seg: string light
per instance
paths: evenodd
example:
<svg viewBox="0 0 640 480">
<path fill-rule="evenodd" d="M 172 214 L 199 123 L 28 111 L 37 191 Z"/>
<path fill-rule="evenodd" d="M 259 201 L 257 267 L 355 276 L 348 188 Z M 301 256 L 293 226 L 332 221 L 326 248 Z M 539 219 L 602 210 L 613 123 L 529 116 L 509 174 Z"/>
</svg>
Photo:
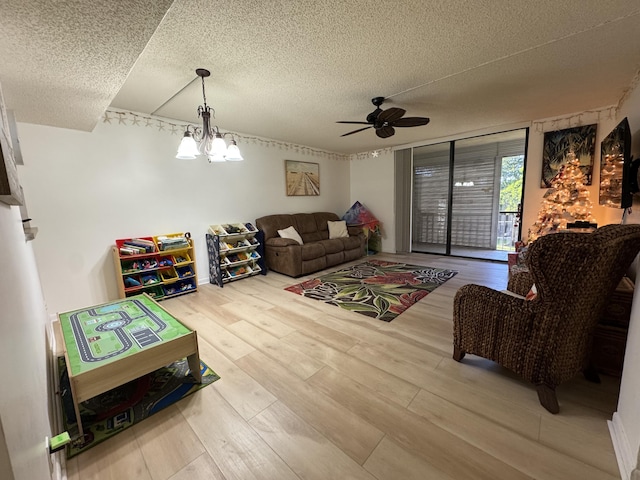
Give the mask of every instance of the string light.
<svg viewBox="0 0 640 480">
<path fill-rule="evenodd" d="M 378 158 L 384 154 L 389 154 L 394 150 L 390 147 L 382 149 L 377 149 L 372 151 L 366 152 L 362 152 L 350 155 L 349 159 L 356 160 L 364 160 L 370 158 Z"/>
<path fill-rule="evenodd" d="M 547 120 L 531 122 L 535 132 L 541 134 L 546 131 L 545 125 L 550 125 L 550 130 L 553 131 L 559 129 L 564 121 L 566 124 L 567 128 L 571 127 L 575 119 L 575 125 L 578 126 L 583 124 L 582 115 L 596 114 L 598 121 L 601 119 L 601 114 L 605 112 L 607 113 L 607 118 L 612 119 L 617 113 L 618 107 L 614 106 L 604 108 L 593 110 L 587 110 L 579 113 Z"/>
<path fill-rule="evenodd" d="M 629 96 L 636 88 L 640 82 L 640 68 L 636 72 L 632 81 L 625 91 L 623 93 L 617 104 L 617 109 L 619 109 L 621 105 L 625 103 Z"/>
<path fill-rule="evenodd" d="M 103 117 L 103 123 L 107 123 L 112 125 L 111 120 L 118 119 L 118 124 L 130 126 L 145 127 L 155 127 L 160 131 L 176 135 L 182 134 L 188 125 L 195 128 L 195 125 L 182 123 L 174 123 L 165 119 L 140 114 L 128 111 L 119 111 L 107 109 Z M 228 132 L 233 134 L 234 138 L 245 143 L 249 143 L 269 148 L 276 148 L 287 151 L 334 160 L 349 160 L 350 156 L 313 148 L 296 144 L 294 144 L 252 136 L 241 135 L 234 132 Z M 384 150 L 378 150 L 378 152 L 384 152 Z M 146 123 L 140 124 L 141 120 Z"/>
</svg>

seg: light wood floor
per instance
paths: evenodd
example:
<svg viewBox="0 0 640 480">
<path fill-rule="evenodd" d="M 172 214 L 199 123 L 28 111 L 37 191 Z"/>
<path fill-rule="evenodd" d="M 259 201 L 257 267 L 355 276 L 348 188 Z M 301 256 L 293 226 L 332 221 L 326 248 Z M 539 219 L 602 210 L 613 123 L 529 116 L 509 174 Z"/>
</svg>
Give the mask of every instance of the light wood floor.
<svg viewBox="0 0 640 480">
<path fill-rule="evenodd" d="M 460 364 L 452 360 L 452 304 L 455 291 L 465 283 L 477 283 L 503 290 L 507 281 L 506 264 L 422 255 L 397 256 L 380 254 L 376 258 L 458 270 L 458 275 L 388 324 L 282 290 L 300 280 L 272 273 L 227 284 L 223 289 L 205 284 L 197 292 L 162 303 L 198 334 L 201 357 L 222 379 L 67 462 L 67 474 L 71 480 L 108 479 L 227 479 L 301 479 L 456 480 L 463 479 L 510 480 L 528 479 L 599 480 L 620 478 L 606 422 L 615 410 L 619 381 L 605 376 L 601 385 L 590 384 L 580 376 L 557 389 L 561 412 L 552 416 L 539 405 L 534 387 L 493 363 L 469 354 Z"/>
</svg>

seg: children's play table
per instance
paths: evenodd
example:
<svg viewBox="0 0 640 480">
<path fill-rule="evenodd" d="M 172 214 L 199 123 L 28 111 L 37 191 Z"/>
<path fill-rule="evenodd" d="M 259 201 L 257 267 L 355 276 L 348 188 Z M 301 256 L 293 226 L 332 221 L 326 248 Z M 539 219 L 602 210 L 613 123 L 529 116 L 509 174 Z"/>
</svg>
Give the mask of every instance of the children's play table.
<svg viewBox="0 0 640 480">
<path fill-rule="evenodd" d="M 133 380 L 182 358 L 187 358 L 191 374 L 197 382 L 201 382 L 200 363 L 196 332 L 191 330 L 145 293 L 113 302 L 58 314 L 58 338 L 62 338 L 66 363 L 80 436 L 84 434 L 79 411 L 79 403 Z"/>
</svg>

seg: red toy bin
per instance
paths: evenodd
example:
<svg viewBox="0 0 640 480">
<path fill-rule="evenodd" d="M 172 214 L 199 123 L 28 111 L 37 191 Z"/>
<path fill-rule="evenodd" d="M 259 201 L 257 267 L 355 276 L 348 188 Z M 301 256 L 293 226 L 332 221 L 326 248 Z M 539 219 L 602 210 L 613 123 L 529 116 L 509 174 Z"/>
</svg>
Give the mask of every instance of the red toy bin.
<svg viewBox="0 0 640 480">
<path fill-rule="evenodd" d="M 134 238 L 118 239 L 116 241 L 116 246 L 119 252 L 121 258 L 126 258 L 138 256 L 154 255 L 158 251 L 157 246 L 154 241 L 153 237 L 132 237 Z M 146 246 L 152 244 L 152 251 L 143 253 L 131 254 L 124 253 L 120 248 L 127 248 L 125 243 L 130 242 L 135 242 L 135 240 L 142 240 Z M 150 241 L 150 244 L 146 243 Z"/>
<path fill-rule="evenodd" d="M 169 268 L 173 266 L 174 264 L 174 260 L 173 256 L 169 255 L 163 255 L 158 258 L 158 268 L 161 269 Z"/>
<path fill-rule="evenodd" d="M 129 294 L 129 292 L 136 292 L 143 287 L 140 275 L 136 274 L 127 274 L 123 276 L 124 287 L 125 293 Z"/>
</svg>

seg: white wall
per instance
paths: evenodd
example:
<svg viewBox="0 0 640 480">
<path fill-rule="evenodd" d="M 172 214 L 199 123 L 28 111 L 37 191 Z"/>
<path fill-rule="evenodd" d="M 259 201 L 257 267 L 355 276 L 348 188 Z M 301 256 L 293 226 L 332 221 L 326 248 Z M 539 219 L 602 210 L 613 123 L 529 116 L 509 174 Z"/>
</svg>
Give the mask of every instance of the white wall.
<svg viewBox="0 0 640 480">
<path fill-rule="evenodd" d="M 46 479 L 50 477 L 47 454 L 45 448 L 45 436 L 51 436 L 48 408 L 47 352 L 49 351 L 46 334 L 47 315 L 31 243 L 25 242 L 19 209 L 0 203 L 0 363 L 0 427 L 0 444 L 5 443 L 12 465 L 0 464 L 0 478 L 10 478 L 11 469 L 16 480 Z M 6 455 L 0 455 L 0 461 L 6 461 Z"/>
<path fill-rule="evenodd" d="M 394 183 L 394 153 L 389 150 L 385 150 L 377 157 L 358 158 L 358 156 L 353 156 L 350 167 L 351 177 L 350 192 L 351 204 L 359 201 L 368 208 L 371 212 L 381 223 L 382 242 L 381 251 L 395 253 L 396 249 L 395 242 L 395 212 Z"/>
<path fill-rule="evenodd" d="M 640 478 L 640 408 L 640 379 L 637 373 L 637 369 L 640 361 L 640 289 L 637 285 L 634 294 L 633 305 L 627 342 L 622 380 L 617 410 L 614 416 L 615 424 L 622 426 L 621 432 L 626 433 L 626 438 L 617 439 L 625 448 L 624 442 L 633 461 L 628 470 L 636 467 L 635 478 Z M 636 85 L 635 89 L 631 91 L 619 109 L 618 120 L 628 117 L 632 135 L 632 152 L 636 158 L 640 158 L 640 86 Z M 636 213 L 629 220 L 634 223 L 640 223 L 640 202 L 635 194 L 633 209 Z M 640 281 L 636 275 L 636 283 Z"/>
<path fill-rule="evenodd" d="M 203 158 L 192 160 L 178 160 L 174 158 L 181 136 L 153 127 L 119 124 L 117 120 L 100 124 L 90 133 L 29 124 L 18 124 L 25 165 L 19 173 L 29 205 L 29 214 L 40 233 L 33 244 L 50 314 L 117 299 L 116 280 L 111 251 L 114 239 L 190 231 L 195 241 L 199 281 L 206 280 L 208 274 L 205 235 L 209 224 L 226 222 L 251 221 L 266 214 L 323 211 L 330 211 L 342 216 L 349 207 L 349 162 L 331 155 L 307 153 L 282 143 L 267 146 L 264 142 L 238 142 L 246 161 L 210 164 Z M 287 197 L 285 192 L 284 159 L 320 163 L 321 195 L 313 197 Z"/>
</svg>

